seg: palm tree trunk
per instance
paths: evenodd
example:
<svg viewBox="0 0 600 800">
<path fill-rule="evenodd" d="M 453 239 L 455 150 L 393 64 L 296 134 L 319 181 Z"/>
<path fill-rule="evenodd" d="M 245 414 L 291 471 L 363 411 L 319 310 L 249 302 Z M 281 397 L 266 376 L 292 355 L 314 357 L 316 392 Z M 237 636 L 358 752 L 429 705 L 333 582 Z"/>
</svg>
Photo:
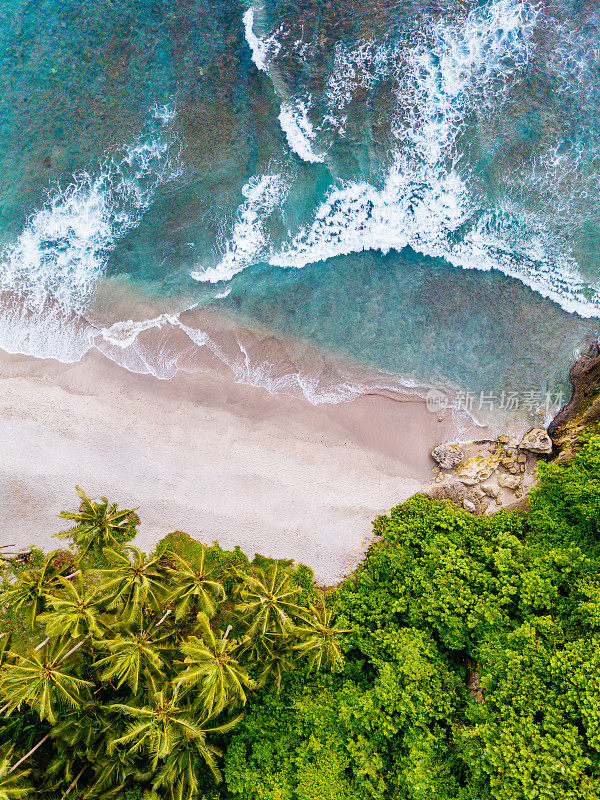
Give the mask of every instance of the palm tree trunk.
<svg viewBox="0 0 600 800">
<path fill-rule="evenodd" d="M 50 733 L 48 733 L 25 755 L 18 761 L 13 765 L 9 772 L 9 774 L 13 772 L 16 769 L 35 752 L 38 748 L 42 746 L 46 740 L 50 737 Z"/>
<path fill-rule="evenodd" d="M 57 662 L 56 666 L 60 666 L 65 660 L 77 650 L 86 642 L 90 635 L 88 635 L 73 647 Z"/>
<path fill-rule="evenodd" d="M 155 629 L 159 627 L 167 618 L 172 612 L 172 609 L 167 609 L 167 610 L 163 616 L 156 625 Z"/>
<path fill-rule="evenodd" d="M 77 775 L 71 783 L 60 800 L 64 800 L 75 786 L 78 780 L 86 769 L 88 765 L 84 765 Z"/>
</svg>

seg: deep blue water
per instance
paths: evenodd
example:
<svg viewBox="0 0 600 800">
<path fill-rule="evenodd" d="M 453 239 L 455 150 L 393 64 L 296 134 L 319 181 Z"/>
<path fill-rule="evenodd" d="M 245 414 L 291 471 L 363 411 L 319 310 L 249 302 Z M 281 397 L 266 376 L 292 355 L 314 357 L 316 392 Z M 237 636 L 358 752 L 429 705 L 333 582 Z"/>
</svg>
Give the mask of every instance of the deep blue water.
<svg viewBox="0 0 600 800">
<path fill-rule="evenodd" d="M 150 351 L 137 332 L 151 328 L 164 335 L 179 325 L 177 312 L 208 307 L 261 330 L 295 338 L 419 383 L 451 383 L 472 391 L 561 386 L 576 349 L 597 335 L 600 312 L 600 15 L 594 3 L 532 3 L 521 0 L 453 3 L 420 2 L 268 2 L 258 5 L 190 0 L 5 0 L 0 11 L 0 228 L 2 232 L 0 347 L 73 362 L 95 344 L 129 367 L 168 376 L 177 368 L 177 355 L 155 343 Z M 155 305 L 156 325 L 140 319 L 140 297 Z M 207 346 L 198 332 L 185 345 Z"/>
</svg>

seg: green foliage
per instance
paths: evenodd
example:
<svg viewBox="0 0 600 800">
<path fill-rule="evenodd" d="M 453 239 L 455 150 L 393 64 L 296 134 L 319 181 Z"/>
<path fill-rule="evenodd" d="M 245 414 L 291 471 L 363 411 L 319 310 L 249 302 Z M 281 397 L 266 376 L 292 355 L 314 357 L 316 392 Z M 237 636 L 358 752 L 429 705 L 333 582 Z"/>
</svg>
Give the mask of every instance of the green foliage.
<svg viewBox="0 0 600 800">
<path fill-rule="evenodd" d="M 477 518 L 448 504 L 434 503 L 418 495 L 375 521 L 375 531 L 383 538 L 371 546 L 361 568 L 332 593 L 328 610 L 350 634 L 344 638 L 344 671 L 316 676 L 305 674 L 285 679 L 280 695 L 268 694 L 251 709 L 231 739 L 224 766 L 229 796 L 252 800 L 289 800 L 326 798 L 502 800 L 586 800 L 600 797 L 600 554 L 600 436 L 591 436 L 583 450 L 568 465 L 540 465 L 541 484 L 531 495 L 531 513 L 507 512 Z M 310 635 L 297 649 L 310 653 Z"/>
<path fill-rule="evenodd" d="M 91 500 L 80 487 L 76 486 L 76 490 L 80 498 L 80 506 L 78 512 L 62 511 L 58 514 L 59 518 L 75 522 L 74 526 L 56 535 L 60 538 L 70 539 L 82 555 L 90 551 L 100 552 L 107 547 L 118 547 L 122 544 L 134 538 L 139 519 L 134 509 L 119 509 L 116 503 L 110 504 L 106 497 L 102 497 L 97 501 Z"/>
<path fill-rule="evenodd" d="M 132 511 L 120 511 L 104 498 L 95 504 L 82 494 L 81 513 L 61 515 L 76 520 L 77 559 L 65 550 L 23 567 L 6 559 L 2 568 L 4 621 L 8 628 L 0 643 L 0 741 L 14 747 L 0 762 L 0 798 L 42 797 L 57 800 L 67 793 L 75 797 L 104 798 L 140 797 L 144 800 L 217 800 L 221 773 L 219 762 L 233 730 L 241 723 L 243 707 L 258 700 L 258 685 L 267 690 L 304 659 L 298 647 L 313 629 L 306 621 L 312 610 L 307 599 L 316 595 L 309 570 L 259 557 L 254 565 L 238 550 L 229 553 L 216 546 L 206 548 L 182 534 L 168 536 L 150 557 L 126 543 Z M 15 769 L 21 758 L 26 767 Z"/>
</svg>

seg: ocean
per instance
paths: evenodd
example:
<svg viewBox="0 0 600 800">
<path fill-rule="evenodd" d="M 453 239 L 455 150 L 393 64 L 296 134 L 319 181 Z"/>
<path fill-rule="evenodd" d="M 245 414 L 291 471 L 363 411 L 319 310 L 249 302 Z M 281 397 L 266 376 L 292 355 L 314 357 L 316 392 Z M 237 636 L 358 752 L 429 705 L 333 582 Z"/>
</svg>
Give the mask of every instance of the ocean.
<svg viewBox="0 0 600 800">
<path fill-rule="evenodd" d="M 200 373 L 217 367 L 265 389 L 305 395 L 312 403 L 341 402 L 373 389 L 444 387 L 455 396 L 503 405 L 508 395 L 529 414 L 566 401 L 568 366 L 599 334 L 600 302 L 600 10 L 591 2 L 504 0 L 447 3 L 404 0 L 250 3 L 184 0 L 5 0 L 0 9 L 0 349 L 72 364 L 94 347 L 130 370 L 168 379 L 181 370 Z"/>
</svg>

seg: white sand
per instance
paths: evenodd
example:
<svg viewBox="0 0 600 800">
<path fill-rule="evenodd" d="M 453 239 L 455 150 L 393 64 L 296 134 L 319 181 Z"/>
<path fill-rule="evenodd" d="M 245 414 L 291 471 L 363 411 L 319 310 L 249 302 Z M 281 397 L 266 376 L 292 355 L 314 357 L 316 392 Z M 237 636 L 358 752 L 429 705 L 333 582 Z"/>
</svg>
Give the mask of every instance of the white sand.
<svg viewBox="0 0 600 800">
<path fill-rule="evenodd" d="M 417 491 L 431 477 L 430 448 L 452 434 L 450 421 L 439 422 L 420 401 L 400 402 L 379 396 L 362 397 L 348 404 L 314 406 L 302 400 L 235 383 L 232 379 L 180 374 L 168 382 L 129 373 L 93 351 L 75 366 L 5 354 L 0 357 L 0 544 L 35 545 L 47 549 L 65 545 L 50 536 L 64 524 L 52 515 L 77 506 L 74 485 L 79 483 L 90 496 L 104 494 L 125 506 L 138 506 L 142 522 L 136 544 L 147 551 L 167 532 L 180 529 L 208 544 L 215 540 L 227 549 L 239 544 L 250 557 L 256 552 L 304 562 L 314 569 L 317 580 L 332 585 L 356 566 L 371 536 L 371 519 Z"/>
</svg>

